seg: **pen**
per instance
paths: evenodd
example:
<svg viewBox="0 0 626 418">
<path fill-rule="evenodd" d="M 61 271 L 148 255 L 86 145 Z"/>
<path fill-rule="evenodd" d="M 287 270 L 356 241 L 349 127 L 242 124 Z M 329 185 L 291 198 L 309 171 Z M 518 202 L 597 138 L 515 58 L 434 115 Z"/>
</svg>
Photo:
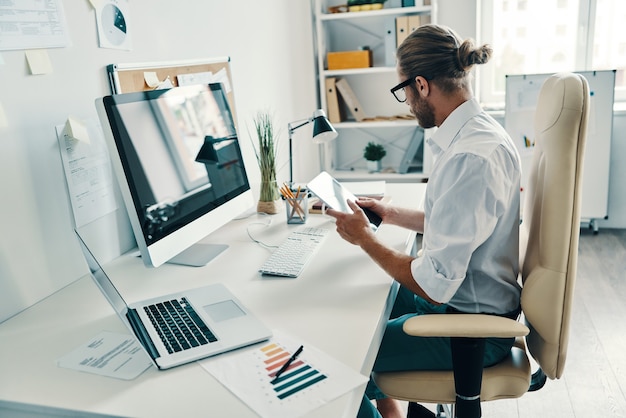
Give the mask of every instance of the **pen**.
<svg viewBox="0 0 626 418">
<path fill-rule="evenodd" d="M 296 351 L 275 374 L 273 381 L 275 381 L 279 378 L 281 374 L 285 372 L 288 368 L 297 358 L 301 353 L 303 350 L 303 345 L 301 345 Z"/>
</svg>

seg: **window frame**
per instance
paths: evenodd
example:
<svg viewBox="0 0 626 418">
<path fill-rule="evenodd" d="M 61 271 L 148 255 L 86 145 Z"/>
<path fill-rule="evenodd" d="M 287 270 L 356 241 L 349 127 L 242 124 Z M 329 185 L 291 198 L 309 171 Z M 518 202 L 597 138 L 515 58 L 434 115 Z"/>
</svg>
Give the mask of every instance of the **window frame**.
<svg viewBox="0 0 626 418">
<path fill-rule="evenodd" d="M 597 0 L 577 0 L 579 4 L 578 23 L 578 40 L 575 51 L 575 68 L 571 71 L 592 71 L 593 53 L 593 40 L 594 42 Z M 477 68 L 476 76 L 477 96 L 485 108 L 494 109 L 504 109 L 505 97 L 505 91 L 495 91 L 494 80 L 495 64 L 491 62 Z M 493 37 L 494 2 L 499 0 L 479 0 L 477 19 L 478 37 L 481 43 L 488 43 Z M 626 87 L 615 87 L 615 102 L 626 102 Z M 517 8 L 517 1 L 509 1 L 509 8 Z M 625 72 L 626 68 L 614 68 Z M 493 52 L 497 54 L 498 50 Z"/>
</svg>

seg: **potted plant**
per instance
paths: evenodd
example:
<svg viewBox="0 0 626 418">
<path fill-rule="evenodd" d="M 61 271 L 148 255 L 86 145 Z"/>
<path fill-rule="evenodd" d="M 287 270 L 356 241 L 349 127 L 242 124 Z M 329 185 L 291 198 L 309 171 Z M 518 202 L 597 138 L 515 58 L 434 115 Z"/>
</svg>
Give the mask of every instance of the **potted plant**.
<svg viewBox="0 0 626 418">
<path fill-rule="evenodd" d="M 274 214 L 278 212 L 278 202 L 279 198 L 278 187 L 276 177 L 276 154 L 278 142 L 275 134 L 273 121 L 271 115 L 267 112 L 259 112 L 254 119 L 254 123 L 257 140 L 257 146 L 253 141 L 253 146 L 260 171 L 261 177 L 261 183 L 259 199 L 257 207 L 257 211 L 263 213 Z"/>
<path fill-rule="evenodd" d="M 368 142 L 363 152 L 363 156 L 367 162 L 368 168 L 371 172 L 377 172 L 381 170 L 381 162 L 382 158 L 386 155 L 386 151 L 383 145 L 373 142 Z"/>
</svg>

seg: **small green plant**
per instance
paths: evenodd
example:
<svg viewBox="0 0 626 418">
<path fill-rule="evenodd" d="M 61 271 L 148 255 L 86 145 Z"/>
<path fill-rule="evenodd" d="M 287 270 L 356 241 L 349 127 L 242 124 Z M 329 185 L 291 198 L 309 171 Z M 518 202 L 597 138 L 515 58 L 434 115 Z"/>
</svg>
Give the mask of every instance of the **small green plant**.
<svg viewBox="0 0 626 418">
<path fill-rule="evenodd" d="M 254 123 L 257 139 L 257 145 L 253 144 L 261 175 L 261 187 L 259 200 L 265 202 L 271 202 L 277 200 L 279 196 L 276 178 L 276 163 L 277 137 L 274 128 L 272 117 L 268 112 L 259 112 L 254 119 Z"/>
<path fill-rule="evenodd" d="M 373 142 L 369 142 L 364 149 L 363 156 L 366 160 L 371 161 L 378 161 L 382 159 L 386 155 L 386 151 L 383 145 Z"/>
</svg>

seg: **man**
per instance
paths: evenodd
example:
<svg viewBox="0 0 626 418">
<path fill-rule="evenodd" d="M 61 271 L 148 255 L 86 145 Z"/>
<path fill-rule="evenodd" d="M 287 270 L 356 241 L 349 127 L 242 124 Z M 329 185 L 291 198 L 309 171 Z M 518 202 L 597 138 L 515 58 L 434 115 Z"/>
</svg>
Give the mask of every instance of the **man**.
<svg viewBox="0 0 626 418">
<path fill-rule="evenodd" d="M 379 201 L 365 199 L 349 204 L 355 213 L 347 214 L 332 210 L 326 213 L 336 218 L 337 231 L 345 240 L 360 247 L 382 268 L 401 285 L 374 367 L 374 371 L 419 370 L 451 370 L 449 339 L 412 337 L 402 331 L 403 322 L 415 315 L 452 312 L 485 313 L 516 317 L 519 311 L 520 288 L 517 282 L 518 268 L 518 249 L 520 166 L 519 156 L 511 139 L 500 125 L 482 110 L 473 95 L 470 83 L 472 65 L 487 63 L 493 51 L 486 45 L 476 47 L 472 40 L 463 40 L 451 29 L 437 25 L 427 25 L 416 29 L 397 49 L 397 71 L 400 83 L 391 90 L 398 101 L 406 103 L 422 128 L 438 127 L 429 141 L 434 157 L 434 163 L 427 187 L 423 211 L 396 207 Z M 370 228 L 361 207 L 367 207 L 380 215 L 385 223 L 399 225 L 423 234 L 421 256 L 415 258 L 385 246 Z M 378 416 L 389 418 L 403 416 L 399 403 L 384 396 L 371 380 L 366 393 L 369 399 L 376 399 L 377 410 L 366 398 L 359 412 L 359 417 Z M 510 350 L 514 339 L 491 339 L 487 342 L 484 364 L 491 365 L 501 361 Z M 422 416 L 427 409 L 410 411 L 410 416 Z"/>
</svg>

